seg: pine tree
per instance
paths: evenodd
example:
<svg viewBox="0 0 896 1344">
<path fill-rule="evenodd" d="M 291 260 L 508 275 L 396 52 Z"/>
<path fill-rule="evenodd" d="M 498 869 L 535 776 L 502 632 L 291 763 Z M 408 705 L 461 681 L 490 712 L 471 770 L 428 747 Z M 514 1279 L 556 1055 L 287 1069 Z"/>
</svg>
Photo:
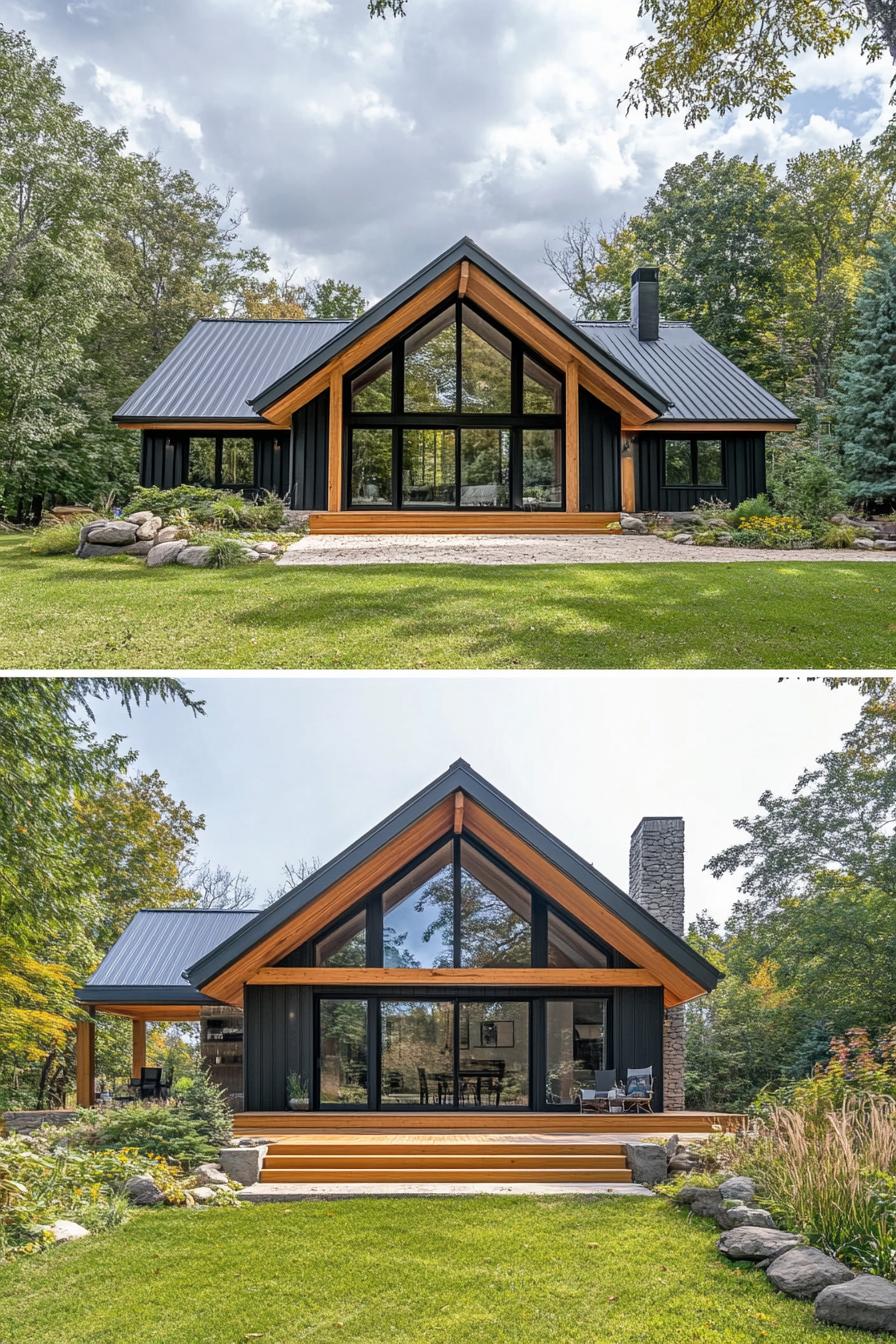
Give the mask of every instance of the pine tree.
<svg viewBox="0 0 896 1344">
<path fill-rule="evenodd" d="M 868 272 L 856 302 L 856 324 L 851 347 L 845 360 L 839 393 L 839 421 L 845 467 L 851 495 L 857 500 L 878 504 L 896 500 L 896 240 L 890 237 L 877 239 L 875 262 Z"/>
</svg>

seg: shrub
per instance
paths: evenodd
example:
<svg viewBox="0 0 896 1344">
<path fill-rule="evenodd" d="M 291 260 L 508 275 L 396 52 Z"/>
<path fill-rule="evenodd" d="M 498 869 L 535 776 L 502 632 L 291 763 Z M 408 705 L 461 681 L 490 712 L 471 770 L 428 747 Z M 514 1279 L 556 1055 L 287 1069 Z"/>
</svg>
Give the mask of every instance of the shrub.
<svg viewBox="0 0 896 1344">
<path fill-rule="evenodd" d="M 272 492 L 266 490 L 256 503 L 244 507 L 242 517 L 242 526 L 248 530 L 275 531 L 285 523 L 286 515 L 284 501 Z"/>
<path fill-rule="evenodd" d="M 71 522 L 39 527 L 32 534 L 30 548 L 32 554 L 42 556 L 73 554 L 79 544 L 80 532 L 83 522 Z"/>
<path fill-rule="evenodd" d="M 842 478 L 831 462 L 808 449 L 791 453 L 782 459 L 771 482 L 770 491 L 777 507 L 783 513 L 796 514 L 806 521 L 818 521 L 827 519 L 844 508 L 846 501 L 846 489 Z"/>
<path fill-rule="evenodd" d="M 164 523 L 168 523 L 175 510 L 186 509 L 191 519 L 197 521 L 210 520 L 213 503 L 225 493 L 211 488 L 189 485 L 184 485 L 170 489 L 155 487 L 142 487 L 134 493 L 123 511 L 124 515 L 140 511 L 149 511 L 162 518 Z"/>
<path fill-rule="evenodd" d="M 851 548 L 858 534 L 853 526 L 828 523 L 821 528 L 818 534 L 817 543 L 821 548 L 834 549 Z"/>
<path fill-rule="evenodd" d="M 211 504 L 211 518 L 217 524 L 225 528 L 237 529 L 244 526 L 243 515 L 247 507 L 241 495 L 223 493 Z"/>
<path fill-rule="evenodd" d="M 232 1111 L 227 1101 L 224 1089 L 213 1082 L 205 1068 L 199 1065 L 193 1073 L 180 1079 L 175 1086 L 176 1105 L 197 1124 L 210 1143 L 217 1147 L 225 1146 L 232 1139 Z"/>
<path fill-rule="evenodd" d="M 809 546 L 813 543 L 813 532 L 803 526 L 799 518 L 786 515 L 757 515 L 742 519 L 736 532 L 731 535 L 734 544 L 742 546 L 756 546 L 766 548 L 797 549 Z"/>
<path fill-rule="evenodd" d="M 743 501 L 730 511 L 729 520 L 733 527 L 738 527 L 745 519 L 752 518 L 770 517 L 774 515 L 775 511 L 766 494 L 761 494 L 751 499 L 747 499 Z"/>
<path fill-rule="evenodd" d="M 207 1128 L 191 1111 L 180 1105 L 164 1105 L 135 1103 L 97 1114 L 92 1141 L 96 1147 L 131 1149 L 144 1154 L 161 1156 L 186 1169 L 216 1156 L 216 1145 L 210 1140 Z"/>
<path fill-rule="evenodd" d="M 702 546 L 708 546 L 717 544 L 719 535 L 723 533 L 730 535 L 728 529 L 721 529 L 715 530 L 706 529 L 696 531 L 693 537 L 695 545 Z"/>
<path fill-rule="evenodd" d="M 208 547 L 208 566 L 212 568 L 231 568 L 251 563 L 246 547 L 243 542 L 236 538 L 230 537 L 210 536 L 201 543 Z"/>
</svg>

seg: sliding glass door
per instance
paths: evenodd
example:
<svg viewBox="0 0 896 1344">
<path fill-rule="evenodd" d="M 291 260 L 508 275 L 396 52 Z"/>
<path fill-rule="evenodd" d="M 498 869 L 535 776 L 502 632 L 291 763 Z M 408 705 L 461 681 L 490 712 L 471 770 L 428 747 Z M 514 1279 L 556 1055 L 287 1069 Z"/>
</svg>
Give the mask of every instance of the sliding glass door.
<svg viewBox="0 0 896 1344">
<path fill-rule="evenodd" d="M 321 998 L 319 1007 L 318 1044 L 317 1048 L 319 1104 L 323 1106 L 365 1107 L 368 1103 L 369 1062 L 368 1057 L 368 1001 L 363 999 Z"/>
<path fill-rule="evenodd" d="M 385 1000 L 380 1003 L 380 1104 L 384 1107 L 398 1106 L 420 1108 L 442 1107 L 454 1103 L 454 1005 L 451 1001 Z"/>
</svg>

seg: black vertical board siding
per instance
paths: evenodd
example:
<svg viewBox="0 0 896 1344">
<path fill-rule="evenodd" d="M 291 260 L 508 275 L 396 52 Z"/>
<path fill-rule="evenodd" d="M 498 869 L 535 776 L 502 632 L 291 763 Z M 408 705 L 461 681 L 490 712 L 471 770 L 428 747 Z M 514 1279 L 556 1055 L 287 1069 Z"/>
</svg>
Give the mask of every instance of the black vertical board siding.
<svg viewBox="0 0 896 1344">
<path fill-rule="evenodd" d="M 580 509 L 584 512 L 617 512 L 620 508 L 620 476 L 621 420 L 619 414 L 609 409 L 584 389 L 580 389 L 579 404 Z"/>
<path fill-rule="evenodd" d="M 614 1048 L 613 1067 L 619 1080 L 624 1083 L 627 1069 L 652 1066 L 654 1074 L 654 1091 L 653 1108 L 658 1111 L 662 1109 L 663 1041 L 663 990 L 659 987 L 616 989 L 614 996 L 613 1027 Z"/>
<path fill-rule="evenodd" d="M 310 1078 L 311 1030 L 311 991 L 295 986 L 258 986 L 246 985 L 245 990 L 244 1011 L 245 1061 L 245 1109 L 250 1110 L 286 1110 L 286 1077 L 291 1072 L 298 1072 Z"/>
<path fill-rule="evenodd" d="M 638 438 L 636 475 L 636 508 L 640 511 L 686 511 L 710 497 L 726 500 L 733 506 L 764 491 L 766 487 L 765 435 L 761 433 L 751 434 L 709 433 L 700 437 L 720 439 L 723 446 L 725 485 L 710 487 L 667 487 L 663 484 L 662 446 L 664 435 L 640 434 Z"/>
<path fill-rule="evenodd" d="M 294 414 L 292 438 L 292 470 L 291 495 L 293 507 L 297 509 L 327 509 L 329 408 L 329 392 L 325 391 Z"/>
<path fill-rule="evenodd" d="M 158 434 L 144 431 L 141 450 L 140 485 L 168 489 L 177 487 L 188 479 L 188 465 L 189 437 L 183 434 Z"/>
<path fill-rule="evenodd" d="M 279 497 L 284 498 L 288 495 L 290 487 L 289 442 L 289 435 L 285 432 L 280 434 L 254 435 L 255 459 L 255 472 L 254 483 L 259 489 L 271 491 Z"/>
</svg>

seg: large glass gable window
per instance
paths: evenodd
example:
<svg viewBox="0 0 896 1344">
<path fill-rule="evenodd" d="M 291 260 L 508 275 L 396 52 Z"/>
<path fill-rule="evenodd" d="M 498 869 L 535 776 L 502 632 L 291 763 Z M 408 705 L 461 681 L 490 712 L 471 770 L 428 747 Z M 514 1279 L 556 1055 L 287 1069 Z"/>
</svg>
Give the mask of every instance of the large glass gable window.
<svg viewBox="0 0 896 1344">
<path fill-rule="evenodd" d="M 452 300 L 347 378 L 345 411 L 348 437 L 348 505 L 355 508 L 560 510 L 564 503 L 563 388 L 560 376 L 473 305 Z"/>
</svg>

